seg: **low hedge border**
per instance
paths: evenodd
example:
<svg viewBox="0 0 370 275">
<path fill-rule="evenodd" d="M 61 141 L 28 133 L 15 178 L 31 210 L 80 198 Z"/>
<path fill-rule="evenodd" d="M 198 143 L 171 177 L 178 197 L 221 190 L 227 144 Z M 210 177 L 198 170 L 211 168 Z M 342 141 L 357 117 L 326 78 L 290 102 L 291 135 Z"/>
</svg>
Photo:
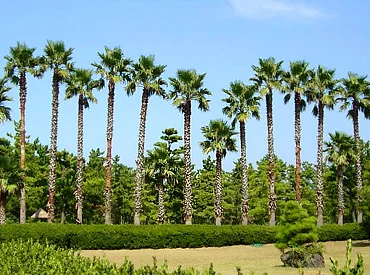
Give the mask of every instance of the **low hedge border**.
<svg viewBox="0 0 370 275">
<path fill-rule="evenodd" d="M 12 224 L 0 226 L 0 243 L 16 239 L 26 240 L 31 239 L 44 243 L 48 243 L 67 248 L 84 249 L 134 249 L 151 248 L 155 249 L 166 248 L 185 248 L 208 247 L 216 247 L 236 245 L 242 245 L 274 243 L 276 234 L 278 230 L 278 226 L 273 227 L 257 225 L 239 226 L 233 226 L 193 225 L 189 226 L 183 225 L 144 225 L 140 226 L 128 225 L 69 225 L 38 223 L 36 224 Z M 319 228 L 319 241 L 337 241 L 350 239 L 355 240 L 361 240 L 370 238 L 369 230 L 357 224 L 346 224 L 342 226 L 336 225 L 326 225 Z"/>
</svg>

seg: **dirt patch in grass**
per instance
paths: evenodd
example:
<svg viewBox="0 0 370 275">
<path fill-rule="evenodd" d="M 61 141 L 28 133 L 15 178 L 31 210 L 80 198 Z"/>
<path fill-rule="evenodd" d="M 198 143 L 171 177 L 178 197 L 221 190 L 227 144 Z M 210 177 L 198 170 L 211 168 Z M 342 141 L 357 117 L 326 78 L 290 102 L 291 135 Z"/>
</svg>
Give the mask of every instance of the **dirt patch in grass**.
<svg viewBox="0 0 370 275">
<path fill-rule="evenodd" d="M 259 247 L 249 246 L 236 246 L 216 248 L 174 249 L 160 249 L 156 250 L 152 249 L 132 250 L 84 250 L 80 254 L 87 257 L 104 257 L 110 261 L 119 264 L 123 263 L 125 257 L 132 261 L 136 267 L 147 265 L 151 265 L 153 261 L 153 257 L 157 257 L 158 265 L 161 265 L 166 259 L 170 270 L 175 270 L 178 266 L 187 267 L 191 266 L 202 271 L 209 268 L 210 263 L 213 263 L 215 272 L 225 275 L 236 275 L 236 266 L 240 266 L 243 273 L 246 275 L 251 271 L 255 271 L 255 275 L 261 275 L 266 272 L 271 275 L 297 275 L 299 269 L 283 267 L 280 258 L 280 251 L 270 244 Z M 346 241 L 330 242 L 325 243 L 325 259 L 326 267 L 318 269 L 305 269 L 305 275 L 317 275 L 320 271 L 324 274 L 330 275 L 329 270 L 331 266 L 329 258 L 332 257 L 338 260 L 340 267 L 344 265 L 345 261 Z M 361 253 L 364 257 L 365 267 L 365 273 L 370 275 L 370 262 L 367 260 L 370 256 L 370 241 L 354 241 L 352 252 L 352 264 L 357 262 L 357 253 Z"/>
</svg>

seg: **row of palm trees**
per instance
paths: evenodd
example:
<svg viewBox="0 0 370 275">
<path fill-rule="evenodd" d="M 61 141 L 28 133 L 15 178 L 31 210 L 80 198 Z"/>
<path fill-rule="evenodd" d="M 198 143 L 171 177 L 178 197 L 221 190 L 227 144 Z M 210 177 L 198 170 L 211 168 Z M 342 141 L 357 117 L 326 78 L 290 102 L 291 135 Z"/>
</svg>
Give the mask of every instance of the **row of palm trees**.
<svg viewBox="0 0 370 275">
<path fill-rule="evenodd" d="M 211 92 L 203 86 L 206 74 L 199 74 L 194 70 L 178 70 L 175 77 L 169 77 L 170 92 L 165 91 L 166 82 L 162 77 L 166 65 L 156 65 L 154 56 L 141 56 L 137 62 L 125 57 L 121 49 L 117 47 L 112 49 L 105 47 L 104 52 L 98 53 L 99 61 L 91 64 L 96 70 L 75 69 L 72 59 L 73 49 L 65 47 L 62 41 L 47 41 L 43 56 L 39 57 L 34 56 L 35 48 L 30 48 L 18 42 L 16 46 L 10 48 L 10 54 L 6 56 L 5 79 L 0 83 L 1 93 L 4 97 L 9 89 L 6 84 L 7 79 L 20 88 L 20 120 L 21 134 L 20 138 L 21 156 L 20 166 L 22 177 L 20 188 L 20 222 L 25 223 L 25 154 L 24 150 L 25 140 L 25 108 L 27 91 L 26 78 L 27 73 L 40 78 L 49 69 L 53 71 L 52 84 L 52 113 L 50 151 L 48 213 L 50 222 L 54 221 L 55 171 L 55 157 L 57 150 L 58 126 L 59 85 L 66 82 L 66 99 L 78 96 L 78 154 L 76 192 L 77 220 L 82 223 L 83 143 L 83 110 L 97 101 L 93 94 L 93 89 L 101 89 L 108 84 L 106 171 L 105 198 L 105 224 L 111 224 L 111 170 L 114 106 L 116 84 L 123 83 L 127 94 L 131 95 L 141 88 L 142 94 L 134 195 L 134 224 L 139 225 L 142 206 L 141 197 L 143 174 L 146 120 L 149 99 L 153 94 L 172 101 L 173 105 L 184 114 L 184 172 L 185 176 L 184 197 L 185 224 L 191 224 L 192 220 L 191 148 L 190 148 L 192 101 L 196 102 L 200 110 L 205 111 L 209 110 L 209 98 Z M 301 148 L 300 144 L 301 132 L 300 113 L 306 108 L 306 101 L 314 104 L 313 112 L 318 118 L 317 183 L 317 202 L 318 225 L 322 225 L 323 209 L 323 136 L 324 110 L 333 108 L 336 101 L 342 101 L 341 110 L 349 110 L 348 115 L 353 121 L 356 150 L 358 221 L 362 221 L 361 201 L 362 183 L 358 119 L 359 112 L 363 112 L 368 118 L 370 103 L 369 99 L 370 85 L 366 78 L 349 72 L 348 79 L 336 80 L 334 76 L 335 71 L 320 66 L 315 70 L 310 68 L 306 61 L 291 62 L 288 72 L 282 69 L 283 62 L 276 62 L 274 58 L 260 59 L 258 66 L 252 66 L 254 73 L 249 86 L 239 81 L 231 83 L 230 88 L 224 91 L 227 97 L 223 101 L 227 104 L 223 109 L 224 114 L 233 119 L 231 128 L 222 120 L 211 121 L 210 125 L 202 128 L 206 141 L 201 143 L 204 152 L 216 151 L 217 170 L 215 211 L 217 224 L 221 224 L 222 213 L 221 202 L 221 177 L 222 173 L 221 160 L 225 155 L 227 150 L 237 150 L 233 141 L 234 127 L 239 121 L 241 147 L 242 189 L 243 196 L 242 209 L 242 220 L 245 225 L 248 221 L 248 192 L 246 146 L 245 137 L 247 120 L 253 117 L 259 119 L 260 100 L 265 96 L 266 106 L 268 137 L 269 173 L 268 171 L 270 225 L 274 225 L 277 202 L 275 191 L 273 121 L 273 91 L 282 91 L 286 104 L 294 94 L 295 118 L 296 178 L 296 200 L 300 203 L 300 154 Z M 7 107 L 0 105 L 2 112 L 4 108 L 4 120 L 10 118 Z M 101 78 L 94 80 L 93 74 L 98 74 Z"/>
</svg>

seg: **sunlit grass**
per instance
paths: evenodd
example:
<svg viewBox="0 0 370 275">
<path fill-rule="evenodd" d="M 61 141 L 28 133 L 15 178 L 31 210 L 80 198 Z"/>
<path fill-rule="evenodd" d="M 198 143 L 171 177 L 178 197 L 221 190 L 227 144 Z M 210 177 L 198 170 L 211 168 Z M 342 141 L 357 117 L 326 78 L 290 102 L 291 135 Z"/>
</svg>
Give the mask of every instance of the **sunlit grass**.
<svg viewBox="0 0 370 275">
<path fill-rule="evenodd" d="M 151 249 L 133 250 L 88 250 L 82 251 L 81 255 L 89 257 L 97 256 L 100 257 L 104 256 L 110 261 L 119 264 L 123 263 L 125 257 L 128 257 L 137 267 L 149 264 L 150 266 L 153 261 L 153 256 L 157 258 L 158 264 L 162 264 L 166 258 L 170 270 L 174 270 L 180 265 L 184 267 L 192 266 L 199 270 L 204 270 L 209 268 L 210 263 L 213 263 L 215 271 L 225 275 L 232 274 L 236 275 L 236 266 L 240 266 L 243 274 L 248 275 L 250 271 L 255 271 L 255 275 L 262 275 L 265 271 L 272 275 L 298 275 L 298 269 L 283 267 L 280 258 L 280 251 L 270 244 L 261 247 L 247 246 L 237 246 L 217 248 L 174 249 L 161 249 L 155 250 Z M 324 274 L 330 274 L 329 270 L 331 266 L 329 258 L 334 256 L 339 262 L 341 267 L 345 261 L 346 241 L 330 242 L 325 243 L 325 259 L 326 267 L 318 269 L 306 269 L 304 275 L 317 275 L 320 271 Z M 370 262 L 366 259 L 370 259 L 370 242 L 366 241 L 354 241 L 352 253 L 352 265 L 357 261 L 356 253 L 360 253 L 364 256 L 365 268 L 365 274 L 370 274 Z"/>
</svg>

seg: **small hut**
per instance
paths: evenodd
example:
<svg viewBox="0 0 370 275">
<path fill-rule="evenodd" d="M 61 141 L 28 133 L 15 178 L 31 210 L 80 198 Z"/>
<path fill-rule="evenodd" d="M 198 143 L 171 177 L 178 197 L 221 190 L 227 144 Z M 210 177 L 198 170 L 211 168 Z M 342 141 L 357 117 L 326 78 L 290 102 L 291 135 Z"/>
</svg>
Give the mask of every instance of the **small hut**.
<svg viewBox="0 0 370 275">
<path fill-rule="evenodd" d="M 40 208 L 31 216 L 31 218 L 36 219 L 46 219 L 48 218 L 48 214 L 47 213 L 44 209 Z"/>
</svg>

